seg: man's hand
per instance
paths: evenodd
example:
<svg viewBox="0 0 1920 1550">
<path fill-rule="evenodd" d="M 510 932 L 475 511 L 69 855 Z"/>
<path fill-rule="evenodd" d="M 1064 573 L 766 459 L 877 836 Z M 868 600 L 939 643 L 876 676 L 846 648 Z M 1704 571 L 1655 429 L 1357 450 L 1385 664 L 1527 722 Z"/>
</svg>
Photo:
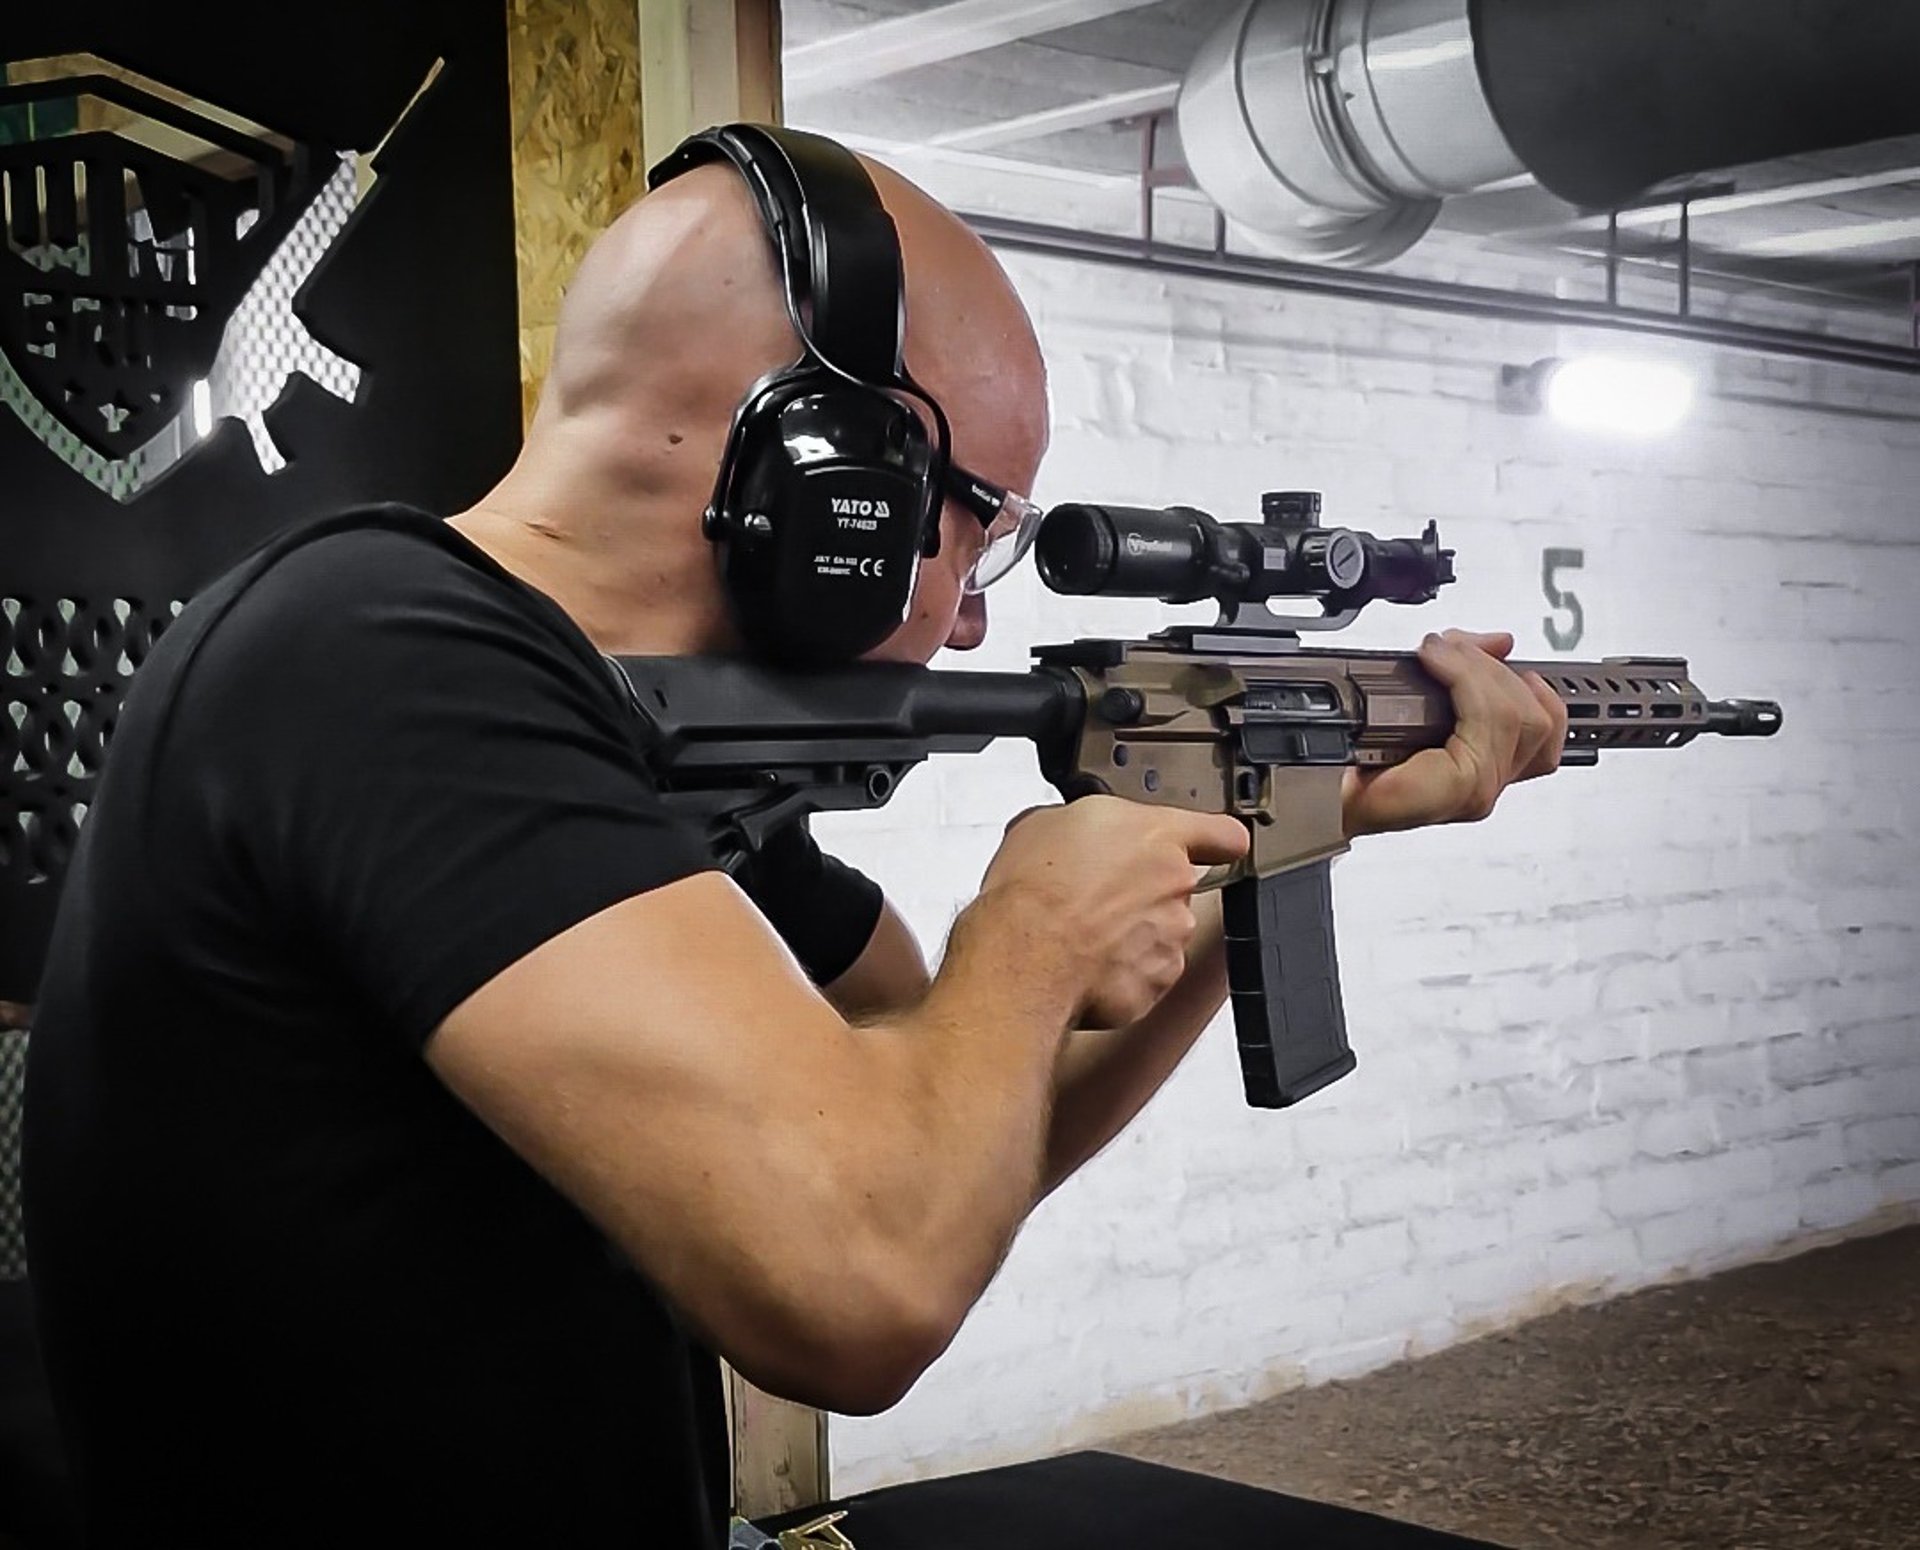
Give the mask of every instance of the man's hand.
<svg viewBox="0 0 1920 1550">
<path fill-rule="evenodd" d="M 997 889 L 1023 888 L 1044 901 L 1051 934 L 1073 964 L 1086 991 L 1080 1021 L 1095 1026 L 1118 1027 L 1143 1016 L 1186 972 L 1186 949 L 1196 927 L 1192 898 L 1197 868 L 1237 861 L 1249 847 L 1249 832 L 1238 819 L 1128 802 L 1114 797 L 1093 796 L 1063 806 L 1033 809 L 1014 820 L 984 879 L 981 899 L 991 899 Z"/>
<path fill-rule="evenodd" d="M 1552 772 L 1560 765 L 1568 719 L 1564 702 L 1536 673 L 1517 674 L 1503 664 L 1515 645 L 1511 634 L 1476 634 L 1452 630 L 1425 638 L 1419 653 L 1423 667 L 1451 691 L 1457 720 L 1453 734 L 1443 748 L 1424 750 L 1399 765 L 1372 771 L 1348 769 L 1343 790 L 1344 827 L 1349 837 L 1446 823 L 1478 821 L 1488 816 L 1508 785 Z"/>
</svg>

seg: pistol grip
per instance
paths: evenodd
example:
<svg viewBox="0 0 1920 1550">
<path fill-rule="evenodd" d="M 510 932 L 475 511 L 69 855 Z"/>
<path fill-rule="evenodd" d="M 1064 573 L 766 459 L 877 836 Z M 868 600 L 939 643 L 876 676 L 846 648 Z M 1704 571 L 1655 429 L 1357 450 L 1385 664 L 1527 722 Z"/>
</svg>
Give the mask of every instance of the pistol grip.
<svg viewBox="0 0 1920 1550">
<path fill-rule="evenodd" d="M 1256 1108 L 1288 1107 L 1351 1072 L 1357 1064 L 1348 1042 L 1338 971 L 1331 898 L 1331 861 L 1323 860 L 1270 876 L 1229 883 L 1222 896 L 1230 990 L 1247 1102 Z"/>
</svg>

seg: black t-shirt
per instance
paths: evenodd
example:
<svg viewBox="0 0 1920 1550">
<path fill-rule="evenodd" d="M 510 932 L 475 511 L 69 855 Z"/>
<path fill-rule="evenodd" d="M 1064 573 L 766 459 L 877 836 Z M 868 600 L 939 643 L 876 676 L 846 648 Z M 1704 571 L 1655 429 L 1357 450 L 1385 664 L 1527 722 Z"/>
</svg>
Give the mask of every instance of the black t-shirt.
<svg viewBox="0 0 1920 1550">
<path fill-rule="evenodd" d="M 96 1544 L 119 1546 L 353 1544 L 698 1545 L 716 1540 L 727 1473 L 717 1366 L 600 1233 L 440 1085 L 422 1058 L 423 1043 L 454 1005 L 542 942 L 613 904 L 712 866 L 701 837 L 672 815 L 642 769 L 645 729 L 610 667 L 560 609 L 428 515 L 384 507 L 320 524 L 241 565 L 185 611 L 139 672 L 66 884 L 30 1050 L 25 1172 L 32 1270 L 50 1377 Z M 872 934 L 879 892 L 796 833 L 766 859 L 761 905 L 821 983 L 844 971 Z"/>
</svg>

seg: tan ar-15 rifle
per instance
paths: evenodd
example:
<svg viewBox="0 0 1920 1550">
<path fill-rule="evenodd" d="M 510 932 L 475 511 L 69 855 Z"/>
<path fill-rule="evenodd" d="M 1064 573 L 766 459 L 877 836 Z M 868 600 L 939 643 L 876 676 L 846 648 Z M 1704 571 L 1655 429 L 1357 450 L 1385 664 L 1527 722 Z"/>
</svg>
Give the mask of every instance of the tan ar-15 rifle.
<svg viewBox="0 0 1920 1550">
<path fill-rule="evenodd" d="M 1392 765 L 1445 742 L 1455 725 L 1450 695 L 1411 654 L 1305 648 L 1300 635 L 1344 627 L 1370 602 L 1428 603 L 1455 573 L 1433 523 L 1419 540 L 1321 526 L 1318 495 L 1288 492 L 1266 496 L 1260 523 L 1227 523 L 1196 510 L 1066 504 L 1047 513 L 1034 548 L 1042 579 L 1057 592 L 1220 603 L 1216 624 L 1165 630 L 1145 640 L 1089 640 L 1037 649 L 1029 674 L 954 672 L 877 663 L 793 674 L 727 658 L 621 658 L 648 733 L 646 755 L 668 801 L 699 823 L 729 866 L 745 865 L 770 834 L 815 812 L 880 807 L 907 771 L 934 752 L 974 752 L 1001 736 L 1033 740 L 1044 776 L 1069 800 L 1094 793 L 1241 817 L 1252 831 L 1248 860 L 1208 881 L 1223 887 L 1232 1007 L 1248 1103 L 1273 1108 L 1289 1106 L 1353 1070 L 1334 946 L 1329 865 L 1347 846 L 1341 807 L 1344 770 Z M 1678 657 L 1511 663 L 1537 672 L 1568 704 L 1567 764 L 1596 764 L 1603 749 L 1680 747 L 1701 735 L 1772 736 L 1783 724 L 1779 705 L 1763 700 L 1708 701 Z M 1318 600 L 1319 616 L 1280 617 L 1267 606 L 1274 597 Z"/>
</svg>

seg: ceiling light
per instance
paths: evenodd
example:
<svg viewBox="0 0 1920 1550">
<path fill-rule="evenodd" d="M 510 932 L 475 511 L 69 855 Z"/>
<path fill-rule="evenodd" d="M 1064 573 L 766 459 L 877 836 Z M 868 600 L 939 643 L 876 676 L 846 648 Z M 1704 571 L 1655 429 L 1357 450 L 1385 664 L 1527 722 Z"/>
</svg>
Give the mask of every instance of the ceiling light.
<svg viewBox="0 0 1920 1550">
<path fill-rule="evenodd" d="M 1545 411 L 1564 424 L 1577 429 L 1635 435 L 1656 435 L 1671 432 L 1686 418 L 1694 402 L 1696 387 L 1693 375 L 1684 368 L 1664 362 L 1597 356 L 1572 359 L 1549 358 L 1527 367 L 1505 367 L 1502 371 L 1500 405 L 1515 412 L 1536 413 Z"/>
</svg>

